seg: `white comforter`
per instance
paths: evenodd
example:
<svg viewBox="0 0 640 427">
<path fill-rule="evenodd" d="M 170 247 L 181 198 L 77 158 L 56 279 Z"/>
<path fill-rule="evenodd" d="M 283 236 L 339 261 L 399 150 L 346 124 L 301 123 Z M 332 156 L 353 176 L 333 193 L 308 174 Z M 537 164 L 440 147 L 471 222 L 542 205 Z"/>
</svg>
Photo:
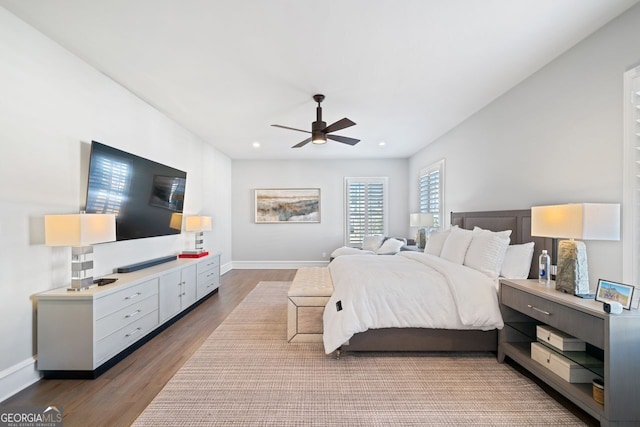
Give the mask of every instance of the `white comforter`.
<svg viewBox="0 0 640 427">
<path fill-rule="evenodd" d="M 334 292 L 324 311 L 323 319 L 324 331 L 323 336 L 325 351 L 328 355 L 345 343 L 355 334 L 369 329 L 417 327 L 439 329 L 478 329 L 483 330 L 500 329 L 504 326 L 499 308 L 495 281 L 484 274 L 472 269 L 428 254 L 407 251 L 391 256 L 378 256 L 354 255 L 338 257 L 329 264 L 334 287 Z"/>
</svg>

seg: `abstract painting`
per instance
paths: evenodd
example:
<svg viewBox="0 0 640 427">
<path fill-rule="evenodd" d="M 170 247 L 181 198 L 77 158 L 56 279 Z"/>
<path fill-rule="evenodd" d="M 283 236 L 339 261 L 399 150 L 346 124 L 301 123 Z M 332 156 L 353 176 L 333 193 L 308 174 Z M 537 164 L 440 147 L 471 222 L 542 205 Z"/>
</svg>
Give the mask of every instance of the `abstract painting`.
<svg viewBox="0 0 640 427">
<path fill-rule="evenodd" d="M 313 189 L 255 189 L 255 223 L 320 223 L 320 188 Z"/>
</svg>

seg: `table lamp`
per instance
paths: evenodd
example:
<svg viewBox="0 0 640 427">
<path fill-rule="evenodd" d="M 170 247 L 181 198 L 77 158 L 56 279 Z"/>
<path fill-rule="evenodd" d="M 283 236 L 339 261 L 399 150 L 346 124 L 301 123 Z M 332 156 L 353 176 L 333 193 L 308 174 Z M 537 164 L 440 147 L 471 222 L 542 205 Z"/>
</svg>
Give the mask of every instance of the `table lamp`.
<svg viewBox="0 0 640 427">
<path fill-rule="evenodd" d="M 68 246 L 72 247 L 71 270 L 72 274 L 71 285 L 67 290 L 71 291 L 81 291 L 94 286 L 92 274 L 93 266 L 93 244 L 116 241 L 116 226 L 114 214 L 81 214 L 55 215 L 45 215 L 45 245 L 50 246 Z"/>
<path fill-rule="evenodd" d="M 419 249 L 424 249 L 426 242 L 426 235 L 425 228 L 434 226 L 434 215 L 430 213 L 414 213 L 410 215 L 410 227 L 414 228 L 418 228 L 418 234 L 417 245 Z"/>
<path fill-rule="evenodd" d="M 531 214 L 531 236 L 567 239 L 558 242 L 556 285 L 556 290 L 587 298 L 592 298 L 589 285 L 586 247 L 584 242 L 573 239 L 592 240 L 620 240 L 620 204 L 585 203 L 542 206 L 532 207 Z"/>
<path fill-rule="evenodd" d="M 186 216 L 185 223 L 185 230 L 195 232 L 195 250 L 183 251 L 180 256 L 183 257 L 201 257 L 209 254 L 204 250 L 203 245 L 204 240 L 203 233 L 205 231 L 210 231 L 212 228 L 211 216 L 202 216 L 198 215 L 196 216 Z"/>
</svg>

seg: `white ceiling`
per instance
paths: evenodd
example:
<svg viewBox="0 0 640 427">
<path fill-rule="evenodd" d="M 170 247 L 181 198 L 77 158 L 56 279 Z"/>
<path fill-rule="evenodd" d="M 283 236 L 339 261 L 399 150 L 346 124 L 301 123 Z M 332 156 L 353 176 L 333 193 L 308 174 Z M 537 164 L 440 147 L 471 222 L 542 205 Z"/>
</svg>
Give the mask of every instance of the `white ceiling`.
<svg viewBox="0 0 640 427">
<path fill-rule="evenodd" d="M 406 159 L 624 11 L 639 0 L 227 0 L 0 0 L 4 7 L 234 159 L 371 158 L 392 157 Z M 274 123 L 309 130 L 315 117 L 314 93 L 327 95 L 323 105 L 324 120 L 329 124 L 346 116 L 358 124 L 335 134 L 362 139 L 354 148 L 334 141 L 320 147 L 309 144 L 299 149 L 289 148 L 309 135 L 269 126 Z M 253 148 L 252 143 L 260 142 L 261 148 Z"/>
</svg>

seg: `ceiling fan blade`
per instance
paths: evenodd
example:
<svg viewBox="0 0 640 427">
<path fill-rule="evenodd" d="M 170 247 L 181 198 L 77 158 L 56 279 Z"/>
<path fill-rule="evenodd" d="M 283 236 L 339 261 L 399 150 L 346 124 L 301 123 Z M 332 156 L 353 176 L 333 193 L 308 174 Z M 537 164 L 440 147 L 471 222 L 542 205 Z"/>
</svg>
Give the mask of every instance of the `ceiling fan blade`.
<svg viewBox="0 0 640 427">
<path fill-rule="evenodd" d="M 350 127 L 356 124 L 348 118 L 344 118 L 326 127 L 323 131 L 325 134 L 333 132 Z"/>
<path fill-rule="evenodd" d="M 311 142 L 312 138 L 307 138 L 301 142 L 291 147 L 294 148 L 298 148 L 302 147 L 308 143 Z"/>
<path fill-rule="evenodd" d="M 311 131 L 303 130 L 290 127 L 274 124 L 273 124 L 270 126 L 286 129 L 303 132 L 307 133 L 311 133 Z"/>
<path fill-rule="evenodd" d="M 326 135 L 327 138 L 336 141 L 353 146 L 353 145 L 357 144 L 360 140 L 348 137 L 341 136 L 337 135 Z"/>
</svg>

